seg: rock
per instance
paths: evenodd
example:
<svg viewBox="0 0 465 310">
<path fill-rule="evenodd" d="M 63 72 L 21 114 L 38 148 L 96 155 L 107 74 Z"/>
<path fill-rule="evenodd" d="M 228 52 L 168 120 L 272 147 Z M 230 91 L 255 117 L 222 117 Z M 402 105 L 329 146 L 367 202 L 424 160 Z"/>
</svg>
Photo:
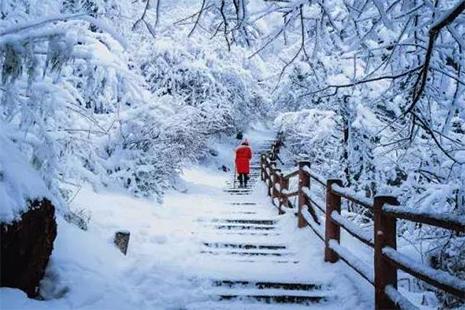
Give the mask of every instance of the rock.
<svg viewBox="0 0 465 310">
<path fill-rule="evenodd" d="M 130 232 L 128 231 L 119 231 L 115 233 L 114 241 L 115 245 L 119 248 L 121 252 L 125 255 L 127 254 L 128 245 L 130 236 Z"/>
<path fill-rule="evenodd" d="M 229 172 L 230 170 L 227 166 L 223 165 L 222 166 L 218 168 L 218 170 L 222 170 L 224 172 Z"/>
<path fill-rule="evenodd" d="M 57 231 L 57 225 L 55 219 L 55 209 L 49 200 L 45 199 L 40 201 L 36 200 L 31 203 L 29 210 L 22 215 L 20 220 L 11 224 L 0 223 L 0 229 L 1 249 L 0 253 L 1 267 L 0 286 L 5 287 L 3 286 L 21 289 L 30 297 L 36 297 L 38 293 L 39 284 L 44 275 L 53 247 L 53 243 L 56 237 Z"/>
<path fill-rule="evenodd" d="M 216 157 L 219 155 L 218 151 L 214 149 L 210 148 L 209 149 L 208 151 L 211 156 Z"/>
</svg>

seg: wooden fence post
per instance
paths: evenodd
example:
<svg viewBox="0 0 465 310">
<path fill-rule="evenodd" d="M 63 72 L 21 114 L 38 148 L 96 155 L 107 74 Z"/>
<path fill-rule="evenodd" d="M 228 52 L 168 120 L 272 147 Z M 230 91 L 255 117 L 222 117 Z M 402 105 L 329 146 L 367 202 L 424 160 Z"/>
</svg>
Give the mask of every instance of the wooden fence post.
<svg viewBox="0 0 465 310">
<path fill-rule="evenodd" d="M 331 216 L 331 212 L 335 211 L 340 214 L 341 206 L 341 197 L 333 193 L 331 189 L 333 184 L 337 185 L 342 186 L 342 181 L 338 179 L 327 179 L 326 196 L 326 210 L 325 233 L 325 261 L 333 263 L 338 262 L 339 258 L 338 254 L 331 249 L 330 250 L 329 244 L 330 240 L 335 240 L 338 244 L 340 241 L 340 226 L 333 222 Z"/>
<path fill-rule="evenodd" d="M 375 287 L 375 309 L 391 309 L 396 308 L 395 303 L 391 301 L 385 293 L 385 289 L 387 285 L 391 285 L 397 289 L 397 269 L 389 260 L 385 259 L 382 253 L 382 249 L 385 247 L 390 247 L 396 250 L 396 218 L 385 215 L 382 210 L 383 204 L 400 205 L 395 196 L 376 196 L 374 199 L 374 234 L 375 246 L 374 255 Z"/>
<path fill-rule="evenodd" d="M 310 167 L 310 163 L 307 161 L 300 161 L 298 164 L 299 170 L 298 179 L 299 177 L 298 186 L 298 227 L 301 228 L 306 227 L 307 223 L 302 214 L 302 210 L 306 204 L 306 201 L 305 196 L 303 191 L 303 187 L 310 187 L 310 177 L 304 170 L 304 166 L 306 166 Z"/>
<path fill-rule="evenodd" d="M 260 168 L 261 176 L 260 174 L 261 180 L 261 181 L 265 181 L 265 169 L 266 169 L 265 165 L 265 161 L 266 159 L 265 154 L 261 154 L 260 157 Z"/>
<path fill-rule="evenodd" d="M 276 199 L 280 200 L 280 190 L 278 190 L 276 189 L 276 185 L 279 184 L 280 186 L 281 173 L 281 169 L 276 169 L 276 167 L 273 171 L 272 184 L 272 199 L 273 205 L 275 205 L 276 206 L 275 202 L 275 198 L 278 198 Z M 280 203 L 278 201 L 278 205 L 277 205 L 279 211 L 279 215 L 283 213 L 281 209 Z"/>
<path fill-rule="evenodd" d="M 288 198 L 283 192 L 284 190 L 288 190 L 289 186 L 289 179 L 285 179 L 282 173 L 281 172 L 280 179 L 280 190 L 279 188 L 280 203 L 279 210 L 282 210 L 282 206 L 284 206 L 288 207 Z"/>
<path fill-rule="evenodd" d="M 274 171 L 276 168 L 276 162 L 272 161 L 269 161 L 268 168 L 269 166 L 269 173 L 268 178 L 269 176 L 268 189 L 268 196 L 272 197 L 273 193 L 273 179 Z"/>
</svg>

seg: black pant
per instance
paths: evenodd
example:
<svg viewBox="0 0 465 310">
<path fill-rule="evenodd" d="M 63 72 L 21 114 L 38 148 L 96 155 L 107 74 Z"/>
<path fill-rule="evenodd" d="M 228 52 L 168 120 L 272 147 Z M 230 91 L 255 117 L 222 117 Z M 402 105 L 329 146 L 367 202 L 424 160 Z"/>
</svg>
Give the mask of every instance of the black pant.
<svg viewBox="0 0 465 310">
<path fill-rule="evenodd" d="M 239 182 L 241 187 L 244 185 L 246 188 L 247 186 L 247 182 L 249 178 L 248 174 L 240 173 L 238 177 Z"/>
</svg>

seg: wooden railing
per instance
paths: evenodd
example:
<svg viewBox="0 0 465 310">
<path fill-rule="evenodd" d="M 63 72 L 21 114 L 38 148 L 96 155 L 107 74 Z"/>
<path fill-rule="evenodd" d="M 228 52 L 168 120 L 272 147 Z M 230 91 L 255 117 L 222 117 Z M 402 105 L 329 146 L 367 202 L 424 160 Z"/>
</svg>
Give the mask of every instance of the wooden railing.
<svg viewBox="0 0 465 310">
<path fill-rule="evenodd" d="M 309 226 L 325 244 L 324 260 L 333 263 L 342 260 L 375 287 L 375 309 L 417 309 L 397 289 L 397 270 L 399 269 L 446 292 L 465 299 L 465 281 L 446 272 L 418 263 L 397 251 L 397 236 L 396 223 L 397 219 L 401 219 L 434 226 L 454 231 L 458 234 L 465 234 L 465 217 L 424 214 L 413 209 L 401 207 L 396 197 L 390 196 L 375 196 L 373 200 L 356 194 L 344 187 L 342 181 L 338 179 L 331 179 L 325 180 L 310 169 L 310 163 L 305 161 L 299 162 L 297 169 L 284 175 L 277 166 L 276 161 L 282 142 L 278 141 L 272 144 L 270 152 L 261 155 L 261 178 L 266 184 L 268 188 L 268 194 L 281 215 L 288 210 L 295 211 L 288 198 L 293 197 L 298 197 L 297 210 L 297 225 L 301 228 Z M 343 198 L 372 211 L 374 215 L 374 226 L 373 233 L 369 233 L 345 217 L 341 215 L 341 202 Z M 373 266 L 364 263 L 340 243 L 341 228 L 367 246 L 374 249 Z M 314 183 L 324 189 L 326 198 L 323 203 L 309 190 Z M 289 193 L 289 186 L 291 178 L 298 178 L 298 187 L 296 191 Z M 324 229 L 316 210 L 323 212 L 325 218 Z"/>
</svg>

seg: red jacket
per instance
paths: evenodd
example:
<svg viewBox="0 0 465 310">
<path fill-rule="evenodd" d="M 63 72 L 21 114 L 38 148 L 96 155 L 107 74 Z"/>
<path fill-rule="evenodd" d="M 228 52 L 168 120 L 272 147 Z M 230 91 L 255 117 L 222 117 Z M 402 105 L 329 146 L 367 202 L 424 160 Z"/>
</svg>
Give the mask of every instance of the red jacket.
<svg viewBox="0 0 465 310">
<path fill-rule="evenodd" d="M 240 145 L 236 150 L 236 156 L 235 161 L 237 173 L 244 174 L 248 174 L 250 171 L 250 166 L 249 162 L 252 157 L 252 151 L 250 147 L 246 145 Z"/>
</svg>

